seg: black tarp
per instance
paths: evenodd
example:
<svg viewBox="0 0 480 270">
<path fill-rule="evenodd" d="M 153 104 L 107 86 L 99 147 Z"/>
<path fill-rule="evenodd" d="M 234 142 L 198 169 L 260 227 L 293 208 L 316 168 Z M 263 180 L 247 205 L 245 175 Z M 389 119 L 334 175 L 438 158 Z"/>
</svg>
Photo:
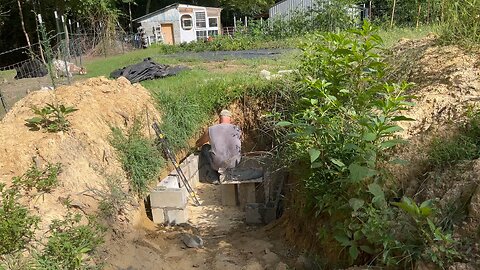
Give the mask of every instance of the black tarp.
<svg viewBox="0 0 480 270">
<path fill-rule="evenodd" d="M 19 66 L 15 68 L 17 75 L 13 78 L 18 79 L 29 78 L 42 77 L 47 75 L 48 74 L 48 70 L 45 64 L 41 61 L 37 59 L 32 59 L 23 63 Z"/>
<path fill-rule="evenodd" d="M 188 67 L 182 66 L 177 66 L 173 67 L 168 65 L 158 64 L 151 60 L 151 58 L 145 58 L 142 62 L 132 65 L 113 71 L 109 76 L 115 79 L 122 76 L 128 79 L 132 83 L 136 83 L 144 80 L 148 80 L 167 77 L 168 76 L 176 75 L 178 73 L 183 70 L 188 69 Z"/>
</svg>

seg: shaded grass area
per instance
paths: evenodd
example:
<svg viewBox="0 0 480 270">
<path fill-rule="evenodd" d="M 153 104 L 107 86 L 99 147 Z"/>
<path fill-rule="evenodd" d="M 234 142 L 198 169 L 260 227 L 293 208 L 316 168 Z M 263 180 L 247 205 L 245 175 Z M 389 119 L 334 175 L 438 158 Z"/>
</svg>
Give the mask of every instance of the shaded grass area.
<svg viewBox="0 0 480 270">
<path fill-rule="evenodd" d="M 260 96 L 268 93 L 273 89 L 272 82 L 261 79 L 257 74 L 244 72 L 237 73 L 213 74 L 206 70 L 197 69 L 164 80 L 146 81 L 141 84 L 151 91 L 158 105 L 159 109 L 163 114 L 161 127 L 169 139 L 174 150 L 179 150 L 187 146 L 187 141 L 191 138 L 211 119 L 214 114 L 229 104 L 245 95 L 254 96 Z"/>
<path fill-rule="evenodd" d="M 420 39 L 426 37 L 430 33 L 437 33 L 437 27 L 429 25 L 423 25 L 417 29 L 409 27 L 404 27 L 384 28 L 380 29 L 378 34 L 381 36 L 384 41 L 386 49 L 395 45 L 399 40 L 403 38 L 412 39 Z"/>
</svg>

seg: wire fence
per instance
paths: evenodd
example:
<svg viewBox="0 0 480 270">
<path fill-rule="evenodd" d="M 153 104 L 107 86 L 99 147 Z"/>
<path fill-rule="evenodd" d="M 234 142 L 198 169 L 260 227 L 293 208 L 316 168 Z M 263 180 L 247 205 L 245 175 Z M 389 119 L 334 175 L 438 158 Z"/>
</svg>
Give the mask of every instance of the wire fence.
<svg viewBox="0 0 480 270">
<path fill-rule="evenodd" d="M 32 91 L 41 90 L 52 90 L 59 86 L 70 84 L 88 72 L 85 68 L 85 60 L 94 57 L 106 57 L 125 53 L 141 47 L 138 35 L 125 33 L 121 29 L 117 29 L 114 34 L 107 35 L 101 32 L 80 32 L 74 33 L 60 32 L 53 34 L 55 32 L 46 33 L 46 29 L 38 29 L 38 35 L 41 41 L 30 45 L 0 52 L 0 63 L 4 63 L 0 68 L 0 118 L 2 118 L 16 102 Z M 19 58 L 23 60 L 11 60 Z"/>
</svg>

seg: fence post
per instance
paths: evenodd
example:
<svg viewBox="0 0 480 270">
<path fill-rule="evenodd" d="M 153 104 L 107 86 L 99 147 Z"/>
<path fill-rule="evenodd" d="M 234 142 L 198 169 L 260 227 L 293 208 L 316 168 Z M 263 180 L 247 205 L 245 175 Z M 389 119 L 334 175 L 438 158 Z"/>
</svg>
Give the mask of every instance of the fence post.
<svg viewBox="0 0 480 270">
<path fill-rule="evenodd" d="M 71 48 L 75 46 L 74 44 L 75 44 L 73 32 L 72 30 L 71 19 L 68 19 L 68 27 L 70 39 L 69 40 L 69 45 L 68 43 L 69 48 Z M 73 57 L 76 65 L 78 65 L 76 54 L 76 51 L 74 47 L 73 50 Z M 72 44 L 73 46 L 70 45 Z M 73 38 L 73 42 L 72 40 Z"/>
<path fill-rule="evenodd" d="M 66 47 L 68 40 L 68 35 L 66 31 L 65 31 L 66 29 L 64 16 L 62 14 L 61 19 L 62 24 L 64 31 L 65 39 L 62 43 L 64 51 L 63 60 L 64 60 L 66 75 L 68 84 L 70 84 L 71 83 L 70 78 L 70 73 L 68 68 L 67 55 L 69 54 L 68 51 L 69 51 Z"/>
<path fill-rule="evenodd" d="M 78 38 L 80 38 L 80 26 L 79 22 L 76 22 L 77 29 L 76 30 Z M 82 65 L 82 52 L 83 51 L 79 50 L 79 61 L 81 67 Z"/>
<path fill-rule="evenodd" d="M 6 114 L 8 111 L 7 106 L 2 93 L 0 89 L 0 100 L 5 111 Z"/>
</svg>

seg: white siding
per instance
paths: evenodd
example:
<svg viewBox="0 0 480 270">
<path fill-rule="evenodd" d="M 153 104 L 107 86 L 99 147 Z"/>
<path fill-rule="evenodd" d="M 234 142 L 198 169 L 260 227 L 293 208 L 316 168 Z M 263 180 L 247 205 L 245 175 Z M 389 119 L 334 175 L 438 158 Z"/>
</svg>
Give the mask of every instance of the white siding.
<svg viewBox="0 0 480 270">
<path fill-rule="evenodd" d="M 306 11 L 311 8 L 314 4 L 315 0 L 286 0 L 279 3 L 278 3 L 269 9 L 269 14 L 270 18 L 279 17 L 281 17 L 285 19 L 290 19 L 296 11 Z"/>
</svg>

